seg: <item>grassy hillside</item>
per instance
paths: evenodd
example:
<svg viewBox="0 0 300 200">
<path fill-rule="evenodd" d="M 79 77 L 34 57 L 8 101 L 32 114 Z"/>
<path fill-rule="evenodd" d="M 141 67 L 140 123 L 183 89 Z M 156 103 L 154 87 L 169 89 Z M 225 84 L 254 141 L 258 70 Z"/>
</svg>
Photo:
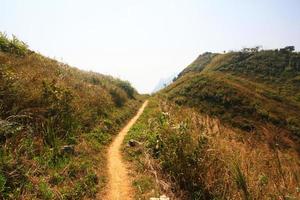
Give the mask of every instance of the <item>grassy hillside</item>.
<svg viewBox="0 0 300 200">
<path fill-rule="evenodd" d="M 127 141 L 135 141 L 136 145 L 124 147 L 125 154 L 130 161 L 135 164 L 134 186 L 136 187 L 138 198 L 145 199 L 156 194 L 167 194 L 174 199 L 242 199 L 246 200 L 255 199 L 299 199 L 300 177 L 299 141 L 300 135 L 300 103 L 299 98 L 300 54 L 289 48 L 284 49 L 260 51 L 253 49 L 221 54 L 205 53 L 185 69 L 174 82 L 151 99 L 144 113 L 128 134 Z"/>
<path fill-rule="evenodd" d="M 127 82 L 96 73 L 82 71 L 36 53 L 28 49 L 27 45 L 16 38 L 10 39 L 0 33 L 0 199 L 71 199 L 94 198 L 99 188 L 104 185 L 105 163 L 103 153 L 106 145 L 111 139 L 112 135 L 116 133 L 135 112 L 139 104 L 138 95 L 134 88 Z"/>
<path fill-rule="evenodd" d="M 270 124 L 292 133 L 291 135 L 298 139 L 300 135 L 300 102 L 299 98 L 300 92 L 299 82 L 300 74 L 300 54 L 285 50 L 266 50 L 268 51 L 250 52 L 234 52 L 216 55 L 207 62 L 205 57 L 206 65 L 193 66 L 198 71 L 192 71 L 181 76 L 171 85 L 162 92 L 179 105 L 185 105 L 197 108 L 201 112 L 207 113 L 211 116 L 216 116 L 220 118 L 225 122 L 233 126 L 249 132 L 258 130 L 261 125 Z M 194 63 L 201 63 L 202 57 L 201 55 Z"/>
<path fill-rule="evenodd" d="M 280 145 L 272 146 L 268 145 L 268 140 L 274 140 L 291 145 L 295 145 L 294 141 L 283 135 L 281 131 L 274 127 L 267 126 L 260 132 L 260 136 L 235 129 L 223 124 L 218 118 L 213 118 L 205 114 L 201 114 L 197 109 L 179 106 L 162 97 L 155 97 L 150 100 L 149 105 L 141 117 L 126 137 L 127 144 L 130 140 L 135 141 L 136 145 L 130 146 L 124 146 L 125 155 L 135 166 L 133 176 L 134 180 L 133 185 L 136 189 L 136 199 L 143 199 L 164 194 L 174 199 L 204 200 L 209 199 L 239 199 L 243 200 L 262 199 L 299 199 L 300 177 L 299 154 L 295 148 L 284 148 Z"/>
<path fill-rule="evenodd" d="M 178 77 L 180 77 L 184 75 L 189 72 L 197 72 L 202 71 L 205 67 L 217 54 L 209 52 L 206 52 L 206 53 L 199 55 L 197 59 L 183 70 L 181 73 L 179 73 Z"/>
</svg>

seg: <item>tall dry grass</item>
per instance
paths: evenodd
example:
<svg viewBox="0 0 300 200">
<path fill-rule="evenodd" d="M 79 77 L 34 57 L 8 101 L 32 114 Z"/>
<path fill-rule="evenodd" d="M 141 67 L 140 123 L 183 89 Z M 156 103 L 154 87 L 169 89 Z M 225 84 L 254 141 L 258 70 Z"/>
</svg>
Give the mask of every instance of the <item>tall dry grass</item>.
<svg viewBox="0 0 300 200">
<path fill-rule="evenodd" d="M 299 189 L 300 161 L 296 143 L 282 130 L 267 123 L 256 132 L 245 132 L 222 125 L 219 120 L 200 114 L 193 109 L 181 107 L 164 100 L 154 98 L 149 102 L 149 106 L 128 135 L 127 140 L 132 139 L 139 141 L 142 145 L 135 149 L 127 149 L 127 156 L 134 161 L 138 167 L 138 177 L 143 177 L 151 175 L 156 183 L 153 190 L 169 194 L 182 199 L 239 199 L 243 200 L 280 199 L 300 199 Z"/>
<path fill-rule="evenodd" d="M 205 189 L 214 196 L 220 197 L 223 199 L 296 199 L 300 198 L 300 184 L 299 180 L 300 172 L 300 161 L 297 149 L 298 144 L 296 144 L 281 130 L 271 125 L 266 125 L 260 129 L 258 133 L 247 133 L 224 126 L 216 119 L 201 115 L 188 108 L 179 108 L 176 106 L 165 103 L 161 103 L 163 112 L 169 112 L 172 119 L 176 124 L 185 119 L 189 121 L 189 130 L 186 132 L 193 137 L 196 142 L 200 136 L 207 138 L 207 147 L 201 156 L 203 158 L 202 162 L 202 169 L 199 178 L 204 184 Z"/>
</svg>

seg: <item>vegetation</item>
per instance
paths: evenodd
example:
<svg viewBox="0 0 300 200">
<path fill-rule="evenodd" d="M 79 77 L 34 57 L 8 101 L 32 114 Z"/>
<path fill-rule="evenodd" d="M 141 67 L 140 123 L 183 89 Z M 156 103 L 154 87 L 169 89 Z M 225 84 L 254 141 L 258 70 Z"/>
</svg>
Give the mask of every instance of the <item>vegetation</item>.
<svg viewBox="0 0 300 200">
<path fill-rule="evenodd" d="M 146 199 L 157 194 L 166 194 L 173 199 L 241 199 L 245 200 L 256 199 L 299 199 L 299 177 L 300 171 L 299 162 L 300 120 L 299 83 L 300 67 L 299 53 L 294 51 L 294 47 L 286 47 L 279 50 L 261 50 L 257 47 L 244 49 L 239 52 L 231 52 L 222 54 L 208 53 L 201 55 L 178 76 L 171 85 L 161 91 L 151 98 L 149 105 L 142 116 L 130 131 L 125 141 L 137 141 L 135 146 L 124 146 L 125 156 L 135 164 L 135 185 L 137 192 L 137 198 Z M 149 184 L 144 188 L 146 179 Z"/>
<path fill-rule="evenodd" d="M 300 54 L 294 51 L 293 45 L 277 50 L 262 50 L 258 47 L 252 48 L 245 48 L 241 51 L 221 54 L 207 52 L 199 57 L 176 77 L 173 83 L 151 98 L 148 106 L 126 137 L 123 148 L 127 160 L 133 163 L 133 185 L 136 190 L 136 199 L 144 199 L 165 194 L 172 199 L 241 199 L 245 200 L 264 199 L 300 199 L 300 183 L 299 150 L 300 138 Z M 105 184 L 105 148 L 111 141 L 113 136 L 136 111 L 141 103 L 141 98 L 129 82 L 96 73 L 82 71 L 36 53 L 28 49 L 27 45 L 15 37 L 11 39 L 1 32 L 0 37 L 0 199 L 95 199 L 97 194 Z"/>
<path fill-rule="evenodd" d="M 28 49 L 26 44 L 14 37 L 10 40 L 5 34 L 0 33 L 0 199 L 79 199 L 94 198 L 105 182 L 105 166 L 104 149 L 113 136 L 135 112 L 141 102 L 136 91 L 126 82 L 96 73 L 82 71 L 59 62 L 45 57 Z"/>
<path fill-rule="evenodd" d="M 28 46 L 28 45 L 22 41 L 17 38 L 17 37 L 13 35 L 12 38 L 13 39 L 9 39 L 5 33 L 0 32 L 0 49 L 1 51 L 10 53 L 15 54 L 21 56 L 25 55 L 28 51 L 29 53 Z"/>
<path fill-rule="evenodd" d="M 290 51 L 266 50 L 268 51 L 248 52 L 234 52 L 215 55 L 203 68 L 203 65 L 199 66 L 200 72 L 190 72 L 182 76 L 162 92 L 171 100 L 180 105 L 184 105 L 194 107 L 200 111 L 219 118 L 224 122 L 241 129 L 249 132 L 257 130 L 262 126 L 269 123 L 292 133 L 292 136 L 299 138 L 300 134 L 300 103 L 298 97 L 300 93 L 298 82 L 300 71 L 300 54 Z"/>
<path fill-rule="evenodd" d="M 180 77 L 189 72 L 197 72 L 202 71 L 205 67 L 217 54 L 211 53 L 212 52 L 207 52 L 203 54 L 202 54 L 192 63 L 181 72 L 178 76 L 179 77 Z"/>
<path fill-rule="evenodd" d="M 193 108 L 179 106 L 161 97 L 155 97 L 150 100 L 149 105 L 141 117 L 127 135 L 126 144 L 130 140 L 136 140 L 138 145 L 132 147 L 123 145 L 127 159 L 134 163 L 135 167 L 134 185 L 136 189 L 137 198 L 144 199 L 161 194 L 166 194 L 173 199 L 274 199 L 299 199 L 299 172 L 300 174 L 298 151 L 292 148 L 283 148 L 282 142 L 291 144 L 295 143 L 286 136 L 280 136 L 276 138 L 279 144 L 275 147 L 268 145 L 268 140 L 282 133 L 273 126 L 266 126 L 260 136 L 250 135 L 245 132 L 225 126 L 217 119 L 200 113 Z M 144 181 L 148 183 L 146 188 Z"/>
</svg>

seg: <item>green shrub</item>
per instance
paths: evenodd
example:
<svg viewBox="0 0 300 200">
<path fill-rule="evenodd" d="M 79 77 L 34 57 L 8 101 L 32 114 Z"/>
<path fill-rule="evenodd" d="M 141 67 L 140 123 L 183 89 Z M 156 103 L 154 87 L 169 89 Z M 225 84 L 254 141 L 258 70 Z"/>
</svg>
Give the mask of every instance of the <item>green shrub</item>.
<svg viewBox="0 0 300 200">
<path fill-rule="evenodd" d="M 211 196 L 204 188 L 204 182 L 202 182 L 201 178 L 205 172 L 204 162 L 205 152 L 208 147 L 207 144 L 207 138 L 201 135 L 196 142 L 189 133 L 190 130 L 188 121 L 183 121 L 176 124 L 172 121 L 169 113 L 160 112 L 148 113 L 151 108 L 147 108 L 143 115 L 145 119 L 144 123 L 149 123 L 148 127 L 143 125 L 143 123 L 138 123 L 130 130 L 130 137 L 141 140 L 146 138 L 146 147 L 150 149 L 152 154 L 153 158 L 158 159 L 163 171 L 173 178 L 172 181 L 175 181 L 183 190 L 187 191 L 191 199 L 207 199 Z M 154 105 L 149 105 L 150 107 Z"/>
<path fill-rule="evenodd" d="M 46 125 L 53 128 L 52 132 L 58 136 L 56 137 L 65 138 L 71 136 L 76 127 L 76 122 L 75 113 L 73 108 L 71 104 L 73 100 L 73 96 L 69 90 L 61 88 L 56 86 L 55 82 L 49 83 L 43 82 L 43 92 L 42 101 L 47 107 L 46 116 L 48 120 Z"/>
<path fill-rule="evenodd" d="M 24 95 L 21 91 L 17 82 L 15 75 L 10 69 L 7 65 L 0 64 L 0 116 L 4 118 L 8 117 L 8 116 L 16 114 L 17 110 L 22 106 L 22 100 L 21 100 Z"/>
<path fill-rule="evenodd" d="M 22 41 L 18 39 L 14 34 L 12 37 L 12 39 L 9 39 L 5 33 L 0 32 L 0 50 L 6 52 L 12 53 L 17 55 L 22 56 L 26 54 L 28 50 L 28 45 Z"/>
<path fill-rule="evenodd" d="M 129 98 L 133 99 L 134 97 L 135 90 L 128 81 L 122 81 L 118 84 L 119 86 L 119 87 L 125 91 Z"/>
<path fill-rule="evenodd" d="M 117 88 L 114 88 L 110 90 L 110 93 L 114 102 L 116 106 L 121 107 L 125 104 L 126 100 L 127 100 L 125 92 L 124 93 L 121 89 Z"/>
<path fill-rule="evenodd" d="M 211 194 L 205 190 L 204 186 L 205 184 L 201 178 L 206 171 L 204 160 L 205 156 L 205 151 L 207 148 L 207 139 L 204 137 L 199 137 L 198 143 L 194 143 L 191 137 L 188 133 L 189 131 L 184 124 L 178 126 L 179 127 L 177 132 L 167 132 L 162 134 L 163 147 L 161 153 L 160 159 L 162 163 L 163 170 L 168 173 L 174 178 L 181 188 L 188 192 L 192 199 L 206 199 L 210 198 Z"/>
<path fill-rule="evenodd" d="M 23 126 L 15 122 L 11 122 L 3 120 L 1 120 L 0 123 L 0 144 L 2 144 L 6 142 L 6 140 L 12 137 L 14 137 L 23 130 Z"/>
</svg>

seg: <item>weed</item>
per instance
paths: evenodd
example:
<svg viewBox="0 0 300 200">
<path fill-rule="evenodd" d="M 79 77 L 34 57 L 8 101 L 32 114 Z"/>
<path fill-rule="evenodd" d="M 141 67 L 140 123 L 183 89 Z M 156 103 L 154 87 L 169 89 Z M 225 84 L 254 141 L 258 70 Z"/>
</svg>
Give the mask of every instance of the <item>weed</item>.
<svg viewBox="0 0 300 200">
<path fill-rule="evenodd" d="M 49 200 L 53 199 L 54 195 L 54 194 L 50 188 L 49 187 L 47 183 L 43 182 L 41 182 L 38 187 L 40 193 L 39 193 L 41 197 L 42 198 L 46 200 Z"/>
<path fill-rule="evenodd" d="M 102 145 L 104 145 L 108 144 L 111 140 L 112 139 L 111 135 L 106 132 L 103 132 L 101 129 L 97 128 L 91 132 L 87 134 L 88 141 L 91 143 L 94 148 L 99 150 Z"/>
<path fill-rule="evenodd" d="M 57 185 L 64 181 L 65 178 L 58 173 L 56 171 L 51 178 L 50 177 L 49 183 L 53 185 Z"/>
<path fill-rule="evenodd" d="M 233 176 L 238 189 L 242 191 L 244 199 L 246 200 L 250 200 L 250 195 L 248 189 L 246 178 L 240 167 L 238 163 L 234 163 L 233 166 Z"/>
<path fill-rule="evenodd" d="M 6 179 L 2 173 L 0 173 L 0 193 L 2 194 L 4 192 L 6 183 Z"/>
<path fill-rule="evenodd" d="M 151 181 L 154 181 L 150 178 L 148 177 L 145 177 L 141 178 L 139 180 L 135 180 L 133 183 L 133 186 L 137 188 L 138 188 L 138 190 L 142 193 L 144 193 L 150 190 L 151 190 L 151 187 L 152 189 L 154 183 Z"/>
<path fill-rule="evenodd" d="M 79 180 L 75 185 L 75 187 L 68 191 L 63 195 L 64 199 L 80 199 L 85 196 L 91 197 L 95 197 L 96 192 L 97 194 L 96 186 L 98 183 L 98 179 L 97 175 L 93 173 L 90 173 L 86 175 L 83 180 Z"/>
</svg>

